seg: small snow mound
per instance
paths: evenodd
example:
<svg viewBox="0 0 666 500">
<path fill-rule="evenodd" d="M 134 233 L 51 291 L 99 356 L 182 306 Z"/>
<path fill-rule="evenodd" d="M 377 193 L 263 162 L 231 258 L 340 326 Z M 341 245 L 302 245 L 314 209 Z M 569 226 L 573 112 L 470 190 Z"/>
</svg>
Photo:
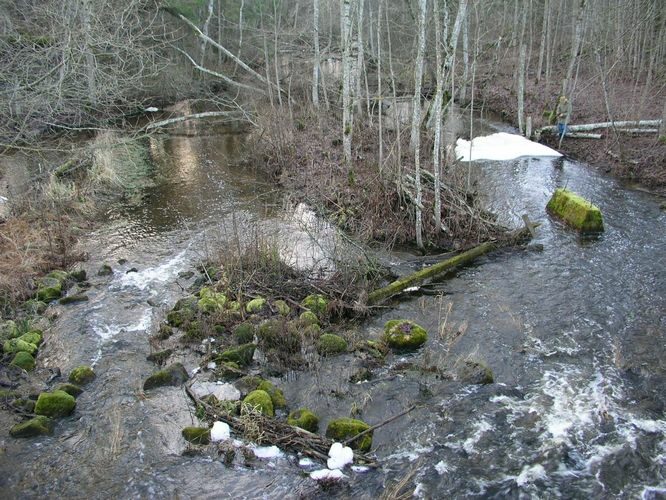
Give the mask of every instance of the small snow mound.
<svg viewBox="0 0 666 500">
<path fill-rule="evenodd" d="M 230 438 L 230 429 L 229 425 L 223 422 L 217 421 L 215 421 L 211 430 L 211 442 L 217 442 L 224 441 Z"/>
<path fill-rule="evenodd" d="M 212 361 L 207 364 L 207 369 L 210 370 L 214 370 L 217 366 L 216 362 Z"/>
<path fill-rule="evenodd" d="M 438 474 L 442 475 L 449 471 L 448 467 L 444 461 L 439 461 L 434 467 Z"/>
<path fill-rule="evenodd" d="M 370 469 L 369 467 L 365 466 L 352 466 L 351 468 L 354 472 L 359 473 L 364 473 L 369 471 Z"/>
<path fill-rule="evenodd" d="M 458 139 L 456 143 L 455 154 L 461 161 L 494 160 L 500 161 L 505 160 L 510 160 L 525 156 L 548 157 L 558 157 L 562 156 L 560 153 L 546 146 L 529 140 L 522 136 L 502 132 L 486 136 L 476 137 L 471 142 L 463 139 Z"/>
<path fill-rule="evenodd" d="M 317 464 L 312 460 L 309 458 L 305 457 L 300 459 L 298 463 L 299 467 L 304 468 L 309 468 L 313 467 Z"/>
<path fill-rule="evenodd" d="M 266 447 L 257 447 L 253 449 L 253 451 L 256 457 L 261 458 L 267 459 L 274 458 L 279 458 L 285 455 L 283 453 L 277 446 L 270 446 Z"/>
<path fill-rule="evenodd" d="M 339 469 L 332 470 L 328 469 L 320 469 L 310 473 L 310 477 L 314 480 L 318 481 L 329 480 L 333 480 L 335 481 L 340 480 L 346 477 Z"/>
<path fill-rule="evenodd" d="M 328 469 L 340 469 L 344 468 L 344 466 L 353 462 L 353 452 L 350 447 L 345 447 L 340 443 L 336 442 L 332 444 L 329 453 L 329 458 L 327 462 Z"/>
</svg>

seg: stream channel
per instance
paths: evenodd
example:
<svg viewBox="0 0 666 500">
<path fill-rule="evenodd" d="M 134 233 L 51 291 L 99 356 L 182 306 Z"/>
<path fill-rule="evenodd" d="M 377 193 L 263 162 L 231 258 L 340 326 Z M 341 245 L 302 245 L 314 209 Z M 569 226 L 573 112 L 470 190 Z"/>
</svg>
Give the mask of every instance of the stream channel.
<svg viewBox="0 0 666 500">
<path fill-rule="evenodd" d="M 422 407 L 374 431 L 373 448 L 380 467 L 363 472 L 346 469 L 343 482 L 322 489 L 292 455 L 225 465 L 215 454 L 189 455 L 179 431 L 197 420 L 183 388 L 164 388 L 142 395 L 142 382 L 156 367 L 145 359 L 150 350 L 148 338 L 191 281 L 181 275 L 258 226 L 274 228 L 291 247 L 292 257 L 307 249 L 294 214 L 281 208 L 280 194 L 249 168 L 234 166 L 245 136 L 231 133 L 215 135 L 171 135 L 151 139 L 150 151 L 158 182 L 138 205 L 111 208 L 107 222 L 89 240 L 85 267 L 91 280 L 88 302 L 56 307 L 59 313 L 40 352 L 39 362 L 67 373 L 79 364 L 93 364 L 98 377 L 79 398 L 74 416 L 59 422 L 54 436 L 28 440 L 3 439 L 4 454 L 0 456 L 3 497 L 34 498 L 300 498 L 331 497 L 375 498 L 410 472 L 414 496 L 424 498 L 664 498 L 666 494 L 666 237 L 666 216 L 656 196 L 627 188 L 570 159 L 524 158 L 513 161 L 472 163 L 470 172 L 487 204 L 513 226 L 520 226 L 523 212 L 542 223 L 531 248 L 493 253 L 385 309 L 354 333 L 362 338 L 378 338 L 387 319 L 413 318 L 430 332 L 426 346 L 412 355 L 392 356 L 370 381 L 350 385 L 348 378 L 359 366 L 353 354 L 326 359 L 315 372 L 295 372 L 274 381 L 283 390 L 291 408 L 307 406 L 321 416 L 320 429 L 355 406 L 369 424 L 379 423 L 418 402 Z M 594 202 L 602 210 L 606 231 L 596 239 L 584 239 L 544 213 L 553 189 L 566 186 Z M 494 371 L 494 384 L 469 385 L 418 367 L 436 367 L 453 374 L 463 359 L 483 360 Z M 402 252 L 378 254 L 399 275 L 416 270 L 424 261 Z M 113 265 L 115 273 L 108 278 L 95 275 L 103 262 Z M 487 130 L 507 131 L 506 125 L 486 123 Z M 458 331 L 456 342 L 449 342 L 443 331 Z M 196 367 L 189 359 L 182 359 L 189 372 Z"/>
</svg>

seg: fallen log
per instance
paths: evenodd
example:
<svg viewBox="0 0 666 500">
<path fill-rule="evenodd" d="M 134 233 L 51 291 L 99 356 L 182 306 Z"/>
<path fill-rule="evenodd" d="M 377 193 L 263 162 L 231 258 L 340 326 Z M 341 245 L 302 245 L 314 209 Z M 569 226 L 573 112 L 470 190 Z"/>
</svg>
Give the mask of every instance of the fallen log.
<svg viewBox="0 0 666 500">
<path fill-rule="evenodd" d="M 225 112 L 219 111 L 221 112 L 205 112 L 187 115 L 153 122 L 149 124 L 144 128 L 146 131 L 167 126 L 173 124 L 191 120 L 194 120 L 212 117 L 226 117 L 231 118 L 232 121 L 237 121 L 244 117 L 244 114 L 238 111 L 233 111 Z"/>
<path fill-rule="evenodd" d="M 575 133 L 567 133 L 566 132 L 565 137 L 570 138 L 591 139 L 600 139 L 602 138 L 602 134 L 590 133 L 577 133 L 573 132 Z"/>
<path fill-rule="evenodd" d="M 386 299 L 391 296 L 403 291 L 411 286 L 421 283 L 427 279 L 437 276 L 460 265 L 466 264 L 487 253 L 497 247 L 493 242 L 485 242 L 465 252 L 431 266 L 427 267 L 405 277 L 399 279 L 386 286 L 373 291 L 368 296 L 367 301 L 368 305 L 374 305 Z"/>
<path fill-rule="evenodd" d="M 590 131 L 607 128 L 629 128 L 658 127 L 662 124 L 662 119 L 655 119 L 653 120 L 623 121 L 603 122 L 587 124 L 571 125 L 567 125 L 567 132 L 581 132 Z M 556 125 L 542 127 L 535 132 L 535 136 L 538 138 L 542 133 L 546 132 L 555 134 L 558 133 L 558 126 Z"/>
</svg>

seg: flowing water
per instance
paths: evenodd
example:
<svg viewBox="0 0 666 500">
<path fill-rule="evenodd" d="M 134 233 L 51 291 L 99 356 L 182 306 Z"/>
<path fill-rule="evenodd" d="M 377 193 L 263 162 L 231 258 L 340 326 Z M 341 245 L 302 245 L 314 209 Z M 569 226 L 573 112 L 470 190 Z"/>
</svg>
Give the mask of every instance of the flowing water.
<svg viewBox="0 0 666 500">
<path fill-rule="evenodd" d="M 523 212 L 541 223 L 535 243 L 526 250 L 499 252 L 453 273 L 380 314 L 354 332 L 360 338 L 378 338 L 387 319 L 412 318 L 430 331 L 429 343 L 416 354 L 389 357 L 387 365 L 373 368 L 373 379 L 351 385 L 347 379 L 367 362 L 352 354 L 324 361 L 314 372 L 294 372 L 278 382 L 292 408 L 308 406 L 322 417 L 322 430 L 330 418 L 356 413 L 370 423 L 379 423 L 417 403 L 417 409 L 375 431 L 373 445 L 380 467 L 365 471 L 345 470 L 345 481 L 322 491 L 296 457 L 287 455 L 226 465 L 216 455 L 194 456 L 187 454 L 179 431 L 196 420 L 183 389 L 160 389 L 144 397 L 140 388 L 155 366 L 145 360 L 151 349 L 147 338 L 191 281 L 184 273 L 258 226 L 276 228 L 297 246 L 291 256 L 304 252 L 293 214 L 275 208 L 279 195 L 250 169 L 233 166 L 244 137 L 239 134 L 154 139 L 150 146 L 157 182 L 140 205 L 115 208 L 108 213 L 108 222 L 91 239 L 86 267 L 92 282 L 88 303 L 62 306 L 38 358 L 44 366 L 59 366 L 64 374 L 78 364 L 94 364 L 98 379 L 79 397 L 75 416 L 60 422 L 53 437 L 22 441 L 3 438 L 4 453 L 0 457 L 4 497 L 130 498 L 135 497 L 218 498 L 377 497 L 397 481 L 409 476 L 406 490 L 422 498 L 472 497 L 493 498 L 663 498 L 666 494 L 665 344 L 666 340 L 666 214 L 652 195 L 627 189 L 576 162 L 563 159 L 529 159 L 471 164 L 470 176 L 482 198 L 510 224 L 519 226 Z M 551 191 L 565 185 L 601 207 L 607 231 L 596 239 L 583 239 L 544 213 Z M 495 372 L 493 385 L 468 385 L 453 376 L 465 359 L 483 361 Z M 399 274 L 414 271 L 422 261 L 404 254 L 381 255 Z M 111 263 L 115 272 L 110 278 L 94 275 L 102 263 Z M 193 359 L 182 358 L 189 371 L 195 367 Z"/>
</svg>

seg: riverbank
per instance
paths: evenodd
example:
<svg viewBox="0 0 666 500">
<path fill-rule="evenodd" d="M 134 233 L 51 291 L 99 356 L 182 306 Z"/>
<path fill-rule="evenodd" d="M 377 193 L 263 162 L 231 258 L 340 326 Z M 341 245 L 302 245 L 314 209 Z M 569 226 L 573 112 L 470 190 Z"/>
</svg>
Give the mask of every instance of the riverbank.
<svg viewBox="0 0 666 500">
<path fill-rule="evenodd" d="M 616 138 L 611 129 L 600 130 L 602 139 L 582 139 L 566 137 L 560 146 L 557 136 L 551 135 L 542 135 L 542 142 L 570 157 L 590 165 L 625 182 L 634 183 L 666 196 L 666 142 L 655 134 L 636 134 L 622 133 Z M 633 82 L 616 82 L 610 97 L 614 120 L 659 119 L 665 97 L 663 89 L 654 93 L 643 92 L 642 87 L 636 87 Z M 516 90 L 510 74 L 500 74 L 479 82 L 478 98 L 484 107 L 500 113 L 503 118 L 516 126 L 518 122 Z M 599 83 L 591 76 L 577 90 L 573 102 L 572 124 L 598 123 L 608 121 L 608 115 Z M 532 116 L 532 130 L 549 125 L 545 114 L 555 108 L 559 91 L 556 85 L 546 82 L 536 83 L 532 77 L 526 81 L 525 104 L 525 116 Z"/>
</svg>

